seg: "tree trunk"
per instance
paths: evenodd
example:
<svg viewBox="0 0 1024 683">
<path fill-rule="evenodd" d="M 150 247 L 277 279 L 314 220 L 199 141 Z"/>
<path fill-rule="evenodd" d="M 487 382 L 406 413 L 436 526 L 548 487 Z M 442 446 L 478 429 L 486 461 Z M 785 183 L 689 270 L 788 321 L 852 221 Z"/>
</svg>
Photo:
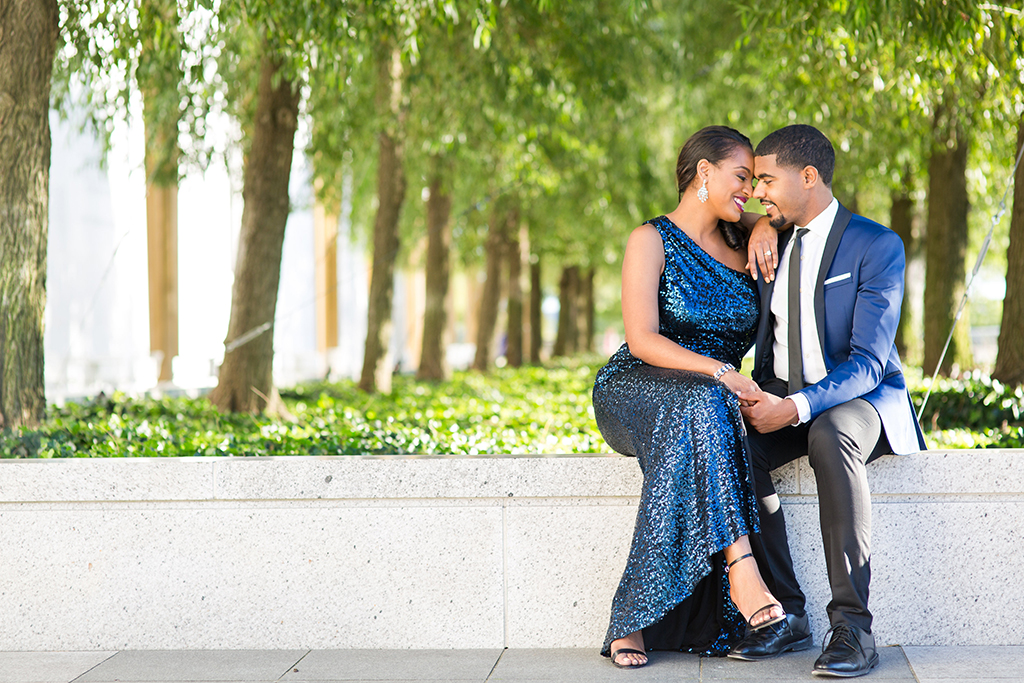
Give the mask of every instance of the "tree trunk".
<svg viewBox="0 0 1024 683">
<path fill-rule="evenodd" d="M 479 308 L 475 355 L 472 368 L 482 372 L 487 370 L 490 364 L 491 346 L 496 326 L 501 296 L 501 268 L 506 246 L 506 227 L 508 218 L 502 202 L 498 201 L 492 207 L 488 228 L 488 235 L 485 248 L 486 252 L 485 280 Z"/>
<path fill-rule="evenodd" d="M 177 157 L 163 161 L 155 160 L 156 152 L 149 145 L 149 128 L 147 127 L 146 165 L 147 171 L 146 211 L 147 233 L 150 339 L 150 351 L 160 355 L 159 381 L 166 382 L 172 380 L 172 360 L 178 353 L 178 294 L 177 209 L 178 189 L 177 182 L 161 183 L 153 179 L 162 164 L 177 164 Z"/>
<path fill-rule="evenodd" d="M 891 193 L 890 227 L 903 240 L 906 261 L 909 265 L 913 251 L 913 200 L 911 196 L 911 181 L 909 168 L 904 172 L 901 187 Z M 908 356 L 907 339 L 911 337 L 911 326 L 910 287 L 905 287 L 903 300 L 901 308 L 901 316 L 896 336 L 896 345 L 902 359 L 906 360 Z"/>
<path fill-rule="evenodd" d="M 966 175 L 969 142 L 966 131 L 954 124 L 954 131 L 948 136 L 936 136 L 929 162 L 929 178 L 926 249 L 926 273 L 924 337 L 924 372 L 931 374 L 937 366 L 965 290 L 968 201 Z M 965 310 L 938 373 L 947 377 L 956 363 L 962 368 L 970 366 L 969 324 Z"/>
<path fill-rule="evenodd" d="M 578 315 L 579 267 L 574 265 L 564 267 L 560 280 L 559 293 L 560 307 L 558 321 L 558 328 L 553 352 L 553 356 L 565 356 L 575 353 L 577 349 L 578 333 L 577 325 Z"/>
<path fill-rule="evenodd" d="M 529 301 L 530 357 L 530 364 L 539 365 L 541 361 L 541 351 L 543 342 L 542 335 L 542 300 L 541 267 L 539 255 L 533 255 L 530 261 L 530 297 Z"/>
<path fill-rule="evenodd" d="M 1010 228 L 1010 238 L 1007 256 L 1006 289 L 1004 298 L 997 356 L 993 377 L 1007 384 L 1024 384 L 1024 162 L 1017 169 L 1015 176 Z M 1017 152 L 1024 146 L 1024 117 L 1019 123 L 1017 139 Z"/>
<path fill-rule="evenodd" d="M 272 382 L 273 350 L 273 327 L 277 301 L 284 233 L 289 211 L 288 189 L 300 97 L 298 85 L 281 77 L 282 62 L 274 56 L 266 55 L 262 60 L 251 146 L 243 173 L 243 211 L 233 286 L 231 311 L 224 361 L 220 370 L 218 385 L 209 398 L 222 411 L 254 413 L 264 411 L 272 414 L 284 412 L 284 407 Z"/>
<path fill-rule="evenodd" d="M 507 242 L 506 249 L 509 277 L 507 316 L 507 342 L 506 357 L 509 366 L 517 368 L 523 365 L 523 295 L 521 282 L 522 260 L 520 235 L 519 212 L 517 206 L 509 211 L 506 229 Z"/>
<path fill-rule="evenodd" d="M 358 387 L 362 390 L 371 393 L 380 387 L 390 392 L 390 377 L 394 367 L 380 367 L 381 362 L 386 356 L 390 344 L 394 278 L 394 267 L 399 247 L 399 221 L 407 186 L 404 168 L 402 94 L 402 65 L 400 52 L 388 43 L 381 43 L 376 51 L 377 69 L 376 94 L 377 111 L 388 116 L 389 120 L 378 134 L 379 152 L 377 181 L 378 189 L 378 208 L 374 223 L 372 270 L 368 306 L 368 321 L 363 366 Z"/>
<path fill-rule="evenodd" d="M 37 425 L 45 413 L 44 356 L 43 326 L 46 297 L 46 260 L 48 225 L 48 192 L 51 139 L 48 119 L 52 70 L 59 32 L 58 3 L 54 0 L 8 0 L 0 4 L 0 378 L 0 428 Z"/>
<path fill-rule="evenodd" d="M 139 7 L 140 33 L 144 38 L 136 75 L 143 94 L 143 117 L 145 134 L 146 204 L 150 334 L 150 350 L 161 357 L 158 378 L 160 382 L 171 382 L 173 359 L 178 353 L 178 261 L 177 240 L 178 218 L 178 165 L 180 154 L 178 143 L 178 125 L 181 118 L 178 90 L 182 79 L 180 38 L 176 3 L 172 0 L 152 0 Z"/>
<path fill-rule="evenodd" d="M 441 156 L 435 156 L 432 161 L 433 165 L 426 208 L 426 217 L 428 237 L 425 280 L 426 294 L 422 344 L 417 379 L 439 381 L 446 377 L 446 366 L 443 340 L 448 316 L 446 306 L 450 276 L 449 252 L 451 239 L 450 222 L 452 199 L 448 186 L 447 169 Z"/>
<path fill-rule="evenodd" d="M 337 272 L 338 216 L 333 208 L 316 198 L 313 208 L 313 242 L 314 276 L 316 301 L 315 308 L 317 351 L 327 358 L 328 376 L 330 372 L 329 350 L 338 347 L 338 276 Z M 314 184 L 322 186 L 321 181 L 317 180 Z"/>
<path fill-rule="evenodd" d="M 594 353 L 595 315 L 594 286 L 595 268 L 590 267 L 586 271 L 580 282 L 579 304 L 580 322 L 579 326 L 580 334 L 577 348 L 581 351 L 588 353 Z"/>
</svg>

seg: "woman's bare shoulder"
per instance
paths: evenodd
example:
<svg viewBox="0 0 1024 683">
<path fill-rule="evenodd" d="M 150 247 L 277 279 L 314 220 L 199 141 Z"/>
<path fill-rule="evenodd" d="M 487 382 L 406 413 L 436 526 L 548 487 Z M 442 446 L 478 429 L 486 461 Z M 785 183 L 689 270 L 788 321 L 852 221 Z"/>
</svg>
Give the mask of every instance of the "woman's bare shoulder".
<svg viewBox="0 0 1024 683">
<path fill-rule="evenodd" d="M 662 246 L 662 238 L 660 233 L 656 227 L 650 223 L 645 223 L 635 228 L 634 228 L 630 235 L 628 243 L 636 243 L 646 246 Z"/>
</svg>

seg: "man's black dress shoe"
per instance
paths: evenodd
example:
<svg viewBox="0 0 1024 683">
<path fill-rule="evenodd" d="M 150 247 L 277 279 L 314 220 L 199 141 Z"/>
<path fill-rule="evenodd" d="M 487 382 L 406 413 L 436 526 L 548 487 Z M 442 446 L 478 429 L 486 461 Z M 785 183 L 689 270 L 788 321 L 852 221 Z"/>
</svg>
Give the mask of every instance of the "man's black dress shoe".
<svg viewBox="0 0 1024 683">
<path fill-rule="evenodd" d="M 812 646 L 812 636 L 810 632 L 807 615 L 795 616 L 788 613 L 784 620 L 755 631 L 749 631 L 742 641 L 731 650 L 727 657 L 741 660 L 754 661 L 772 659 L 786 652 L 806 650 Z"/>
<path fill-rule="evenodd" d="M 872 634 L 852 625 L 840 624 L 830 628 L 831 638 L 814 664 L 812 674 L 819 676 L 848 677 L 855 677 L 867 674 L 879 661 L 874 638 Z"/>
</svg>

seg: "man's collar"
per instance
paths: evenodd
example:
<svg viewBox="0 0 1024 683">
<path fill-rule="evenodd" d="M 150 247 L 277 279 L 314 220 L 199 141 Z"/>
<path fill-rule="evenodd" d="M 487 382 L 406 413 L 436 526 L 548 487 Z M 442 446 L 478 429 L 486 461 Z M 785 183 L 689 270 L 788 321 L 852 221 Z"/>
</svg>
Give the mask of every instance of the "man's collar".
<svg viewBox="0 0 1024 683">
<path fill-rule="evenodd" d="M 824 238 L 828 235 L 838 213 L 839 203 L 834 196 L 831 203 L 805 226 L 795 226 L 799 228 L 804 227 L 811 232 Z"/>
</svg>

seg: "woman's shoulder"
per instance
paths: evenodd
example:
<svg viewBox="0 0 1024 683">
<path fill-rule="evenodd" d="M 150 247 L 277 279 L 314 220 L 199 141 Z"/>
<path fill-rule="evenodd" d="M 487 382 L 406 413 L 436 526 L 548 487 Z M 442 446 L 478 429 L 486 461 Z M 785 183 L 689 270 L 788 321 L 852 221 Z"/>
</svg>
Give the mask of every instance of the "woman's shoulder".
<svg viewBox="0 0 1024 683">
<path fill-rule="evenodd" d="M 641 225 L 634 229 L 633 233 L 644 232 L 651 234 L 657 234 L 663 241 L 671 238 L 677 233 L 683 230 L 666 215 L 661 215 L 646 221 Z"/>
<path fill-rule="evenodd" d="M 653 221 L 648 221 L 633 229 L 628 239 L 627 246 L 634 245 L 640 248 L 655 248 L 659 251 L 663 249 L 663 234 Z"/>
</svg>

